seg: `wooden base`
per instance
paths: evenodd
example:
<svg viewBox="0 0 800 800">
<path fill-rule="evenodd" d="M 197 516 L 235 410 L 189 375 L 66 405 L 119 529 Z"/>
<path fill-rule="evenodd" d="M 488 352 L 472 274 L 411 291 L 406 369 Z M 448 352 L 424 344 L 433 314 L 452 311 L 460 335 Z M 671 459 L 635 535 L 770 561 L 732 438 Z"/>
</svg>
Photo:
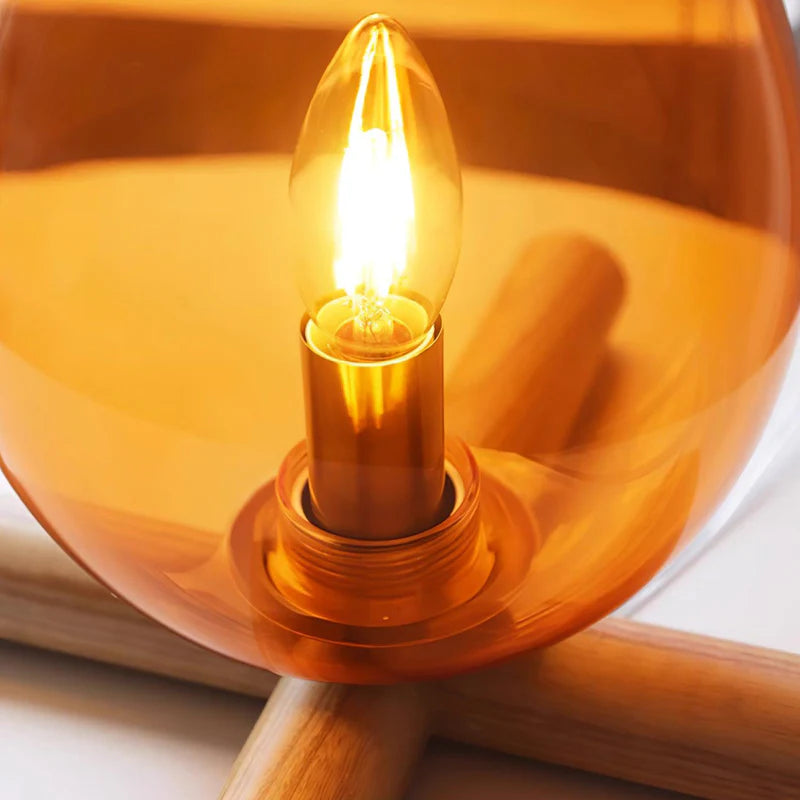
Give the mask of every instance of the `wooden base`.
<svg viewBox="0 0 800 800">
<path fill-rule="evenodd" d="M 402 796 L 428 735 L 429 706 L 423 688 L 407 685 L 384 687 L 365 687 L 318 683 L 297 679 L 285 678 L 280 681 L 235 763 L 229 782 L 220 796 L 221 800 L 255 800 L 326 799 L 391 800 Z"/>
<path fill-rule="evenodd" d="M 424 692 L 409 703 L 408 687 L 385 689 L 331 687 L 283 678 L 275 702 L 269 704 L 245 751 L 225 797 L 327 798 L 376 796 L 386 800 L 402 791 L 405 774 L 425 736 L 425 718 L 417 704 L 422 696 L 429 705 L 431 733 L 463 742 L 705 797 L 733 800 L 800 796 L 800 657 L 618 620 L 608 620 L 553 647 L 521 655 L 499 667 L 421 687 Z M 7 528 L 0 537 L 0 637 L 33 645 L 264 697 L 275 685 L 276 677 L 207 652 L 146 619 L 89 578 L 25 518 L 16 534 Z M 274 791 L 280 786 L 284 794 L 246 794 L 244 790 Z M 253 771 L 268 778 L 253 783 Z M 363 794 L 343 793 L 355 785 Z"/>
</svg>

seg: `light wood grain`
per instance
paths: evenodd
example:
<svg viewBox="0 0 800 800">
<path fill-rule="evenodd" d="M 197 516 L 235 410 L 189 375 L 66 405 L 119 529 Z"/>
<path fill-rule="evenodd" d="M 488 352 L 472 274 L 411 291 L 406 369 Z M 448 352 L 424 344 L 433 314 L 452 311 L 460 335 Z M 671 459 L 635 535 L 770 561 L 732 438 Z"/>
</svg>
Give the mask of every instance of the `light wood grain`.
<svg viewBox="0 0 800 800">
<path fill-rule="evenodd" d="M 428 686 L 432 733 L 459 741 L 719 800 L 800 797 L 800 657 L 611 618 L 547 650 L 526 653 L 501 666 Z M 269 695 L 276 677 L 207 653 L 141 616 L 77 569 L 57 547 L 38 532 L 18 530 L 5 529 L 0 537 L 0 637 L 262 697 Z M 327 696 L 321 685 L 288 680 L 283 700 L 265 712 L 261 725 L 283 741 L 297 743 L 298 710 L 290 708 L 298 698 L 322 708 L 328 703 L 358 703 L 338 686 Z M 275 728 L 274 716 L 294 721 L 295 732 Z M 402 736 L 419 731 L 415 709 Z M 342 767 L 325 760 L 325 771 L 337 773 Z M 338 736 L 317 727 L 317 737 Z M 290 766 L 296 776 L 303 776 L 296 760 Z M 373 726 L 382 716 L 360 718 Z M 388 762 L 399 766 L 404 759 L 392 758 Z M 381 701 L 392 709 L 391 695 Z"/>
<path fill-rule="evenodd" d="M 614 255 L 586 236 L 553 234 L 534 238 L 517 260 L 475 331 L 475 335 L 449 377 L 446 389 L 446 425 L 472 445 L 522 454 L 529 457 L 556 451 L 564 445 L 607 349 L 607 337 L 625 295 L 625 279 Z"/>
<path fill-rule="evenodd" d="M 283 678 L 270 699 L 238 758 L 229 781 L 221 796 L 222 800 L 297 800 L 308 798 L 379 800 L 402 796 L 428 735 L 428 705 L 421 688 L 409 685 L 382 687 L 346 686 Z"/>
<path fill-rule="evenodd" d="M 619 620 L 607 620 L 590 630 L 540 652 L 530 652 L 498 668 L 440 683 L 437 699 L 436 731 L 441 735 L 521 755 L 705 797 L 732 800 L 800 797 L 800 657 Z"/>
<path fill-rule="evenodd" d="M 278 678 L 267 672 L 232 661 L 191 643 L 150 620 L 127 604 L 117 599 L 105 588 L 91 578 L 44 535 L 33 520 L 7 514 L 8 498 L 1 498 L 0 510 L 0 638 L 126 667 L 263 697 L 270 693 Z"/>
</svg>

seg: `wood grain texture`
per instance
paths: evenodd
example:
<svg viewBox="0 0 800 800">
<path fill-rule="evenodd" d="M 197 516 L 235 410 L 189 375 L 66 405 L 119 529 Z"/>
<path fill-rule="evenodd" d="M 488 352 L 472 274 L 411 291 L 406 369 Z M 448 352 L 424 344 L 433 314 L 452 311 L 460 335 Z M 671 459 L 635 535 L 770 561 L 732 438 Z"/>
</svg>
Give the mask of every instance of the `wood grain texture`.
<svg viewBox="0 0 800 800">
<path fill-rule="evenodd" d="M 608 620 L 547 650 L 527 653 L 498 668 L 453 679 L 438 686 L 436 733 L 508 752 L 705 797 L 732 800 L 800 797 L 800 657 L 619 620 Z"/>
<path fill-rule="evenodd" d="M 114 597 L 107 589 L 92 579 L 44 535 L 32 519 L 7 513 L 8 498 L 0 499 L 0 638 L 112 664 L 262 697 L 271 691 L 278 679 L 272 674 L 225 658 L 192 643 L 153 622 L 130 606 Z"/>
<path fill-rule="evenodd" d="M 610 619 L 549 649 L 524 654 L 496 668 L 429 685 L 432 733 L 458 741 L 719 800 L 800 797 L 800 657 L 621 620 Z M 143 617 L 84 574 L 53 544 L 38 532 L 18 530 L 15 535 L 5 524 L 0 539 L 0 636 L 15 641 L 263 697 L 269 695 L 276 677 L 204 651 Z M 298 719 L 308 719 L 308 704 L 354 703 L 356 709 L 368 708 L 338 686 L 325 693 L 322 686 L 289 679 L 279 704 L 266 710 L 256 737 L 264 726 L 276 736 L 275 716 L 294 722 L 295 732 L 280 732 L 285 748 L 297 732 Z M 408 719 L 410 728 L 394 734 L 407 735 L 419 719 L 416 709 Z M 340 734 L 317 729 L 318 739 Z M 290 710 L 296 699 L 307 711 Z M 380 716 L 361 718 L 373 726 Z M 393 697 L 379 700 L 392 709 Z M 367 774 L 373 768 L 359 756 Z M 298 777 L 301 767 L 288 765 Z"/>
<path fill-rule="evenodd" d="M 706 797 L 733 800 L 800 796 L 800 657 L 619 620 L 608 620 L 549 649 L 524 654 L 499 667 L 429 685 L 432 733 L 458 741 Z M 262 697 L 269 695 L 276 677 L 206 652 L 149 621 L 81 572 L 54 544 L 29 532 L 4 530 L 0 540 L 0 637 L 36 646 Z M 399 789 L 404 759 L 412 759 L 415 736 L 425 728 L 417 705 L 407 708 L 388 690 L 348 689 L 285 679 L 276 703 L 268 707 L 253 735 L 258 743 L 251 769 L 279 753 L 289 753 L 306 724 L 331 759 L 333 743 L 354 732 L 353 721 L 368 728 L 386 718 L 407 721 L 395 731 L 377 728 L 377 736 L 398 735 L 405 749 L 394 749 L 388 763 L 399 769 L 392 779 Z M 365 756 L 358 741 L 358 770 L 321 761 L 321 773 L 373 775 L 383 744 Z M 350 708 L 350 728 L 324 728 L 331 707 Z M 292 776 L 303 778 L 302 759 L 284 764 Z M 270 748 L 261 752 L 265 736 Z M 331 791 L 344 791 L 345 782 Z"/>
<path fill-rule="evenodd" d="M 455 366 L 446 385 L 446 421 L 449 429 L 472 445 L 517 453 L 530 457 L 558 451 L 566 442 L 607 350 L 607 337 L 625 295 L 625 277 L 613 254 L 589 238 L 574 234 L 553 234 L 533 239 L 510 270 L 459 362 Z"/>
<path fill-rule="evenodd" d="M 222 800 L 302 800 L 313 798 L 336 800 L 389 800 L 403 795 L 413 768 L 424 746 L 428 733 L 428 703 L 421 688 L 410 685 L 367 687 L 317 683 L 298 679 L 282 678 L 236 761 L 230 780 L 221 796 Z"/>
</svg>

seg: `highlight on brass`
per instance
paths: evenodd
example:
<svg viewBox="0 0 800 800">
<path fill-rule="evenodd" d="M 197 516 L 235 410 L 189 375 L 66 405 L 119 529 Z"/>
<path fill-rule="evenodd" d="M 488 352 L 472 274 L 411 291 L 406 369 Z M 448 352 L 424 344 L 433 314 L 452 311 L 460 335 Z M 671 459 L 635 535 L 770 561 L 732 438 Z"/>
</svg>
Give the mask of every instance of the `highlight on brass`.
<svg viewBox="0 0 800 800">
<path fill-rule="evenodd" d="M 445 108 L 427 65 L 403 28 L 389 17 L 374 15 L 362 20 L 345 38 L 322 77 L 307 112 L 292 163 L 290 189 L 297 222 L 299 249 L 299 286 L 311 320 L 307 335 L 313 347 L 348 360 L 396 357 L 428 340 L 454 274 L 461 238 L 461 177 Z"/>
<path fill-rule="evenodd" d="M 747 465 L 773 407 L 796 343 L 800 300 L 800 113 L 790 33 L 780 3 L 751 0 L 675 0 L 615 4 L 616 14 L 599 13 L 597 1 L 469 4 L 451 15 L 435 3 L 410 3 L 403 24 L 378 14 L 356 23 L 342 3 L 319 11 L 303 4 L 107 0 L 101 4 L 12 2 L 0 17 L 1 149 L 0 450 L 4 472 L 47 530 L 120 596 L 188 638 L 249 664 L 315 679 L 375 683 L 446 676 L 559 640 L 611 612 L 645 584 L 705 528 Z"/>
</svg>

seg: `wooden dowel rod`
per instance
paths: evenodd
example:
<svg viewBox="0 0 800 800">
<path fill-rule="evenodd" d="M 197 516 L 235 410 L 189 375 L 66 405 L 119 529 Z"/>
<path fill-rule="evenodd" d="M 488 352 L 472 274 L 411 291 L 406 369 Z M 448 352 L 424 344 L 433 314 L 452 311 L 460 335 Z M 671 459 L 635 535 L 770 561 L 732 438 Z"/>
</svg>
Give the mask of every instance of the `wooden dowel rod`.
<svg viewBox="0 0 800 800">
<path fill-rule="evenodd" d="M 731 800 L 800 797 L 800 657 L 621 620 L 608 620 L 551 648 L 530 652 L 502 666 L 438 684 L 435 728 L 439 735 L 528 757 L 704 797 Z"/>
<path fill-rule="evenodd" d="M 228 784 L 220 795 L 221 800 L 293 800 L 301 798 L 379 800 L 402 796 L 428 736 L 428 703 L 420 688 L 410 685 L 379 687 L 347 686 L 284 678 L 273 693 L 235 764 Z"/>
<path fill-rule="evenodd" d="M 587 237 L 563 234 L 551 234 L 533 239 L 506 277 L 446 383 L 446 419 L 447 429 L 475 446 L 514 452 L 530 457 L 559 450 L 571 434 L 579 412 L 607 350 L 607 337 L 625 295 L 625 277 L 611 253 Z"/>
<path fill-rule="evenodd" d="M 432 733 L 458 741 L 705 797 L 733 800 L 800 796 L 800 657 L 626 621 L 608 620 L 549 649 L 524 654 L 499 667 L 441 682 L 429 687 L 432 707 Z M 277 680 L 272 675 L 203 651 L 132 610 L 84 573 L 38 531 L 4 529 L 0 535 L 0 636 L 20 642 L 261 697 L 267 696 Z"/>
<path fill-rule="evenodd" d="M 154 622 L 114 596 L 104 587 L 89 576 L 47 537 L 31 517 L 6 512 L 20 501 L 0 496 L 0 638 L 50 650 L 259 697 L 267 697 L 279 679 L 271 673 L 233 661 L 189 642 Z"/>
</svg>

